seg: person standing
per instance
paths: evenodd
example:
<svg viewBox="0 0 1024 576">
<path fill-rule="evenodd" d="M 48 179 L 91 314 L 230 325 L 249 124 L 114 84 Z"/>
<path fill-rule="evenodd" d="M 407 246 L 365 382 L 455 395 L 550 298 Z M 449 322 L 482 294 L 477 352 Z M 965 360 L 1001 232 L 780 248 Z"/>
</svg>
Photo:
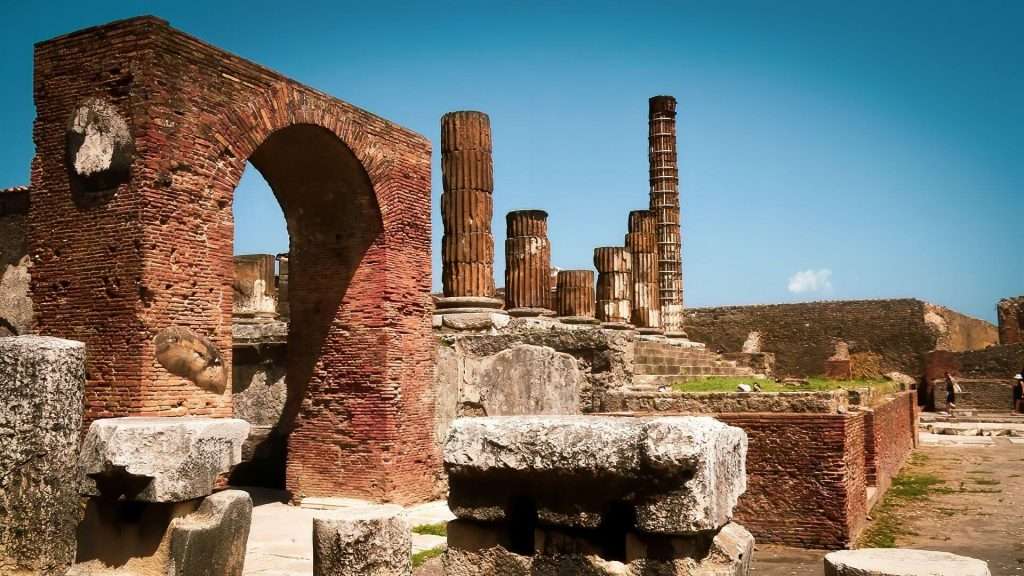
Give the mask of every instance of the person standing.
<svg viewBox="0 0 1024 576">
<path fill-rule="evenodd" d="M 1024 413 L 1024 370 L 1021 372 L 1014 376 L 1015 380 L 1013 388 L 1013 413 Z"/>
<path fill-rule="evenodd" d="M 956 408 L 955 402 L 956 400 L 956 394 L 958 386 L 950 372 L 946 371 L 944 375 L 946 386 L 946 396 L 947 410 L 951 411 Z"/>
</svg>

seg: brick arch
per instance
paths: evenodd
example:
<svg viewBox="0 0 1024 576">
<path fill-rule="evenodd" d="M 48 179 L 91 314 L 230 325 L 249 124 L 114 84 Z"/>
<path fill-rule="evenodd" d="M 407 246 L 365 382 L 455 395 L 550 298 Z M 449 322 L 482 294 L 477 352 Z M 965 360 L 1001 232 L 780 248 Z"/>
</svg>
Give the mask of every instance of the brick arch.
<svg viewBox="0 0 1024 576">
<path fill-rule="evenodd" d="M 84 340 L 89 348 L 86 419 L 115 416 L 232 415 L 230 391 L 217 396 L 165 371 L 154 359 L 153 335 L 169 325 L 183 326 L 208 337 L 231 363 L 233 276 L 233 195 L 248 158 L 262 170 L 281 201 L 293 236 L 310 246 L 306 267 L 321 284 L 309 280 L 309 317 L 319 331 L 298 344 L 310 347 L 305 388 L 288 408 L 297 416 L 289 439 L 287 483 L 294 496 L 350 496 L 407 502 L 431 497 L 439 463 L 433 441 L 432 342 L 430 323 L 430 146 L 427 138 L 196 39 L 146 16 L 72 34 L 36 45 L 36 153 L 32 182 L 39 192 L 29 217 L 29 244 L 35 259 L 33 293 L 39 303 L 36 320 L 41 329 L 55 335 Z M 71 203 L 63 140 L 68 115 L 85 97 L 103 97 L 124 116 L 135 142 L 130 177 L 107 202 L 81 209 Z M 347 225 L 330 231 L 333 213 Z M 292 286 L 303 265 L 292 262 Z M 334 203 L 316 202 L 319 196 L 335 196 Z M 303 181 L 319 182 L 320 195 Z"/>
</svg>

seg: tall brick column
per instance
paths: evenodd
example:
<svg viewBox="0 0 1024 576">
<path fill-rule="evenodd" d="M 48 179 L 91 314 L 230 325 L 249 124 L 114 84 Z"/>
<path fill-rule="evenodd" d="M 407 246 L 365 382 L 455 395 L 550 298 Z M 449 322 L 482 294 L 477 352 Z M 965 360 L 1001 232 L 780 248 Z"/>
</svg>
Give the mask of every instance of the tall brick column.
<svg viewBox="0 0 1024 576">
<path fill-rule="evenodd" d="M 444 234 L 442 241 L 442 277 L 444 298 L 438 304 L 438 309 L 501 308 L 502 302 L 494 297 L 495 291 L 493 275 L 494 242 L 491 230 L 493 207 L 493 184 L 492 139 L 489 117 L 485 113 L 474 111 L 456 111 L 445 114 L 441 120 L 441 142 L 443 190 L 441 205 Z"/>
<path fill-rule="evenodd" d="M 1002 299 L 997 303 L 998 324 L 999 330 L 1000 344 L 1004 346 L 1024 342 L 1024 296 Z"/>
<path fill-rule="evenodd" d="M 642 333 L 661 334 L 660 304 L 658 278 L 658 260 L 656 234 L 656 218 L 653 212 L 646 210 L 630 211 L 628 223 L 628 232 L 624 241 L 632 256 L 632 272 L 633 276 L 632 297 L 632 323 L 638 327 Z"/>
<path fill-rule="evenodd" d="M 649 154 L 650 208 L 657 218 L 656 229 L 658 247 L 659 287 L 662 323 L 668 336 L 684 336 L 682 322 L 683 298 L 683 284 L 681 247 L 679 185 L 676 134 L 676 99 L 671 96 L 656 96 L 649 99 Z"/>
<path fill-rule="evenodd" d="M 512 316 L 549 316 L 554 314 L 550 300 L 551 295 L 550 284 L 550 246 L 547 235 L 547 213 L 541 210 L 521 210 L 509 212 L 506 217 L 507 229 L 507 238 L 505 244 L 506 265 L 505 276 L 505 292 L 506 308 Z"/>
<path fill-rule="evenodd" d="M 596 324 L 595 311 L 595 285 L 594 272 L 590 270 L 560 270 L 557 275 L 557 313 L 561 321 L 568 324 Z"/>
<path fill-rule="evenodd" d="M 632 256 L 628 248 L 622 247 L 600 247 L 594 249 L 594 263 L 598 273 L 596 293 L 596 315 L 604 327 L 615 328 L 632 328 L 631 322 Z"/>
</svg>

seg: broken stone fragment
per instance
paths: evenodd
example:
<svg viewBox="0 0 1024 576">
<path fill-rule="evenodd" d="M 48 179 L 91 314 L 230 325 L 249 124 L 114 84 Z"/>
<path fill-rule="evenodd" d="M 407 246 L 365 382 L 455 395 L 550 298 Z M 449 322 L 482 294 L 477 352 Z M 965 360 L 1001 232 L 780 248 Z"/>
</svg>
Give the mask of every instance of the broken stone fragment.
<svg viewBox="0 0 1024 576">
<path fill-rule="evenodd" d="M 408 576 L 412 573 L 411 562 L 411 529 L 400 505 L 382 505 L 364 508 L 341 510 L 321 513 L 314 518 L 313 526 L 314 576 L 370 575 L 375 576 Z"/>
<path fill-rule="evenodd" d="M 248 493 L 238 490 L 225 490 L 204 498 L 197 512 L 171 522 L 171 545 L 170 554 L 176 576 L 241 576 L 243 572 L 246 548 L 251 522 L 253 503 Z"/>
<path fill-rule="evenodd" d="M 76 108 L 69 121 L 67 129 L 67 161 L 74 177 L 89 191 L 95 192 L 113 188 L 128 180 L 134 153 L 133 139 L 127 122 L 112 103 L 99 98 L 89 98 Z"/>
<path fill-rule="evenodd" d="M 173 374 L 188 379 L 201 388 L 216 394 L 221 394 L 226 390 L 227 375 L 221 354 L 209 339 L 184 327 L 170 327 L 160 332 L 155 338 L 156 358 L 163 367 Z"/>
<path fill-rule="evenodd" d="M 843 550 L 827 554 L 824 561 L 826 576 L 991 576 L 986 562 L 971 558 L 944 552 L 906 549 L 879 549 Z"/>
<path fill-rule="evenodd" d="M 504 521 L 518 509 L 535 507 L 537 519 L 541 524 L 583 528 L 599 528 L 614 510 L 629 507 L 639 530 L 653 533 L 682 535 L 717 530 L 729 522 L 738 498 L 746 490 L 745 459 L 747 444 L 745 432 L 707 417 L 638 418 L 585 416 L 520 416 L 460 419 L 453 424 L 444 446 L 444 459 L 450 482 L 449 505 L 458 518 L 485 521 Z"/>
<path fill-rule="evenodd" d="M 85 345 L 80 342 L 38 336 L 0 337 L 0 460 L 0 574 L 62 575 L 75 557 L 75 531 L 80 503 L 76 480 L 85 378 Z"/>
<path fill-rule="evenodd" d="M 249 432 L 249 424 L 242 420 L 234 419 L 191 417 L 166 417 L 160 418 L 129 417 L 96 420 L 91 425 L 82 446 L 80 461 L 83 494 L 148 502 L 178 502 L 206 496 L 212 493 L 218 476 L 228 471 L 241 461 L 243 443 Z"/>
</svg>

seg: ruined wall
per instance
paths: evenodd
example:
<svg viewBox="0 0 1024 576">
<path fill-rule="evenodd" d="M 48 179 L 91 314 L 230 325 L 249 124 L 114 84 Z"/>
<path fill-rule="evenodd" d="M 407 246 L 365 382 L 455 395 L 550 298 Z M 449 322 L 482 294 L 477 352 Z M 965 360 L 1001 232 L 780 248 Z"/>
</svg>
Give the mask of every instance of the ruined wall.
<svg viewBox="0 0 1024 576">
<path fill-rule="evenodd" d="M 849 546 L 864 526 L 867 513 L 864 459 L 864 414 L 783 414 L 721 414 L 716 417 L 729 424 L 742 428 L 748 435 L 747 492 L 740 498 L 735 520 L 753 533 L 758 542 L 780 544 L 819 549 L 835 549 Z"/>
<path fill-rule="evenodd" d="M 1000 340 L 1000 344 L 1005 345 L 1020 343 L 1024 342 L 1024 296 L 1004 299 L 999 301 L 997 305 L 997 310 Z"/>
<path fill-rule="evenodd" d="M 892 479 L 904 464 L 917 443 L 917 432 L 918 410 L 916 403 L 916 392 L 908 391 L 897 395 L 887 402 L 878 405 L 872 409 L 865 411 L 865 458 L 866 480 L 868 485 L 878 487 L 880 493 L 884 493 L 891 484 Z"/>
<path fill-rule="evenodd" d="M 282 205 L 291 232 L 289 305 L 291 317 L 287 415 L 294 428 L 288 442 L 288 486 L 294 496 L 341 495 L 407 502 L 433 496 L 430 478 L 439 465 L 431 434 L 433 350 L 430 334 L 430 140 L 175 30 L 162 20 L 146 16 L 85 30 L 35 45 L 36 156 L 32 172 L 32 205 L 28 220 L 28 243 L 33 264 L 32 289 L 39 331 L 84 340 L 89 348 L 86 418 L 132 415 L 231 415 L 231 391 L 205 392 L 162 369 L 154 359 L 153 336 L 170 325 L 183 326 L 212 340 L 229 370 L 232 362 L 233 193 L 249 159 L 264 176 Z M 114 134 L 126 141 L 103 166 L 94 166 L 81 139 L 109 134 L 78 125 L 80 120 L 121 126 Z"/>
<path fill-rule="evenodd" d="M 29 192 L 27 188 L 0 189 L 0 337 L 30 333 L 32 328 L 32 303 L 29 293 L 29 260 L 26 243 L 26 225 L 25 221 L 29 204 Z"/>
<path fill-rule="evenodd" d="M 935 349 L 959 350 L 983 348 L 996 342 L 995 326 L 915 299 L 846 301 L 688 309 L 686 325 L 690 338 L 707 344 L 712 349 L 738 353 L 751 332 L 761 332 L 761 350 L 775 354 L 775 373 L 786 376 L 822 375 L 826 359 L 834 354 L 836 341 L 848 342 L 851 353 L 873 353 L 879 355 L 883 372 L 898 371 L 918 376 L 924 372 L 922 354 Z"/>
<path fill-rule="evenodd" d="M 611 392 L 603 397 L 601 412 L 674 413 L 699 414 L 734 413 L 813 413 L 834 414 L 848 410 L 849 395 L 844 391 L 764 393 L 706 393 L 639 391 Z"/>
</svg>

